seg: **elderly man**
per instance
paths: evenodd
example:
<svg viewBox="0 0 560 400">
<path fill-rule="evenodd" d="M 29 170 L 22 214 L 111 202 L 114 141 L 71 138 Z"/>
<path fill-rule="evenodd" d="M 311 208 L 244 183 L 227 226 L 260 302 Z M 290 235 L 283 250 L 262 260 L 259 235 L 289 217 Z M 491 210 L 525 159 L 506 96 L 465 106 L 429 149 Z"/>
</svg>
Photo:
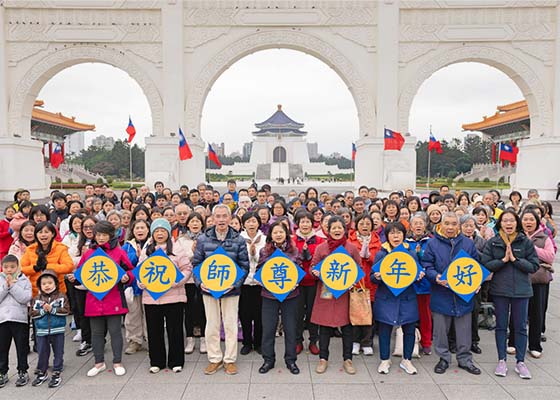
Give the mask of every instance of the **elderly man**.
<svg viewBox="0 0 560 400">
<path fill-rule="evenodd" d="M 245 271 L 244 276 L 238 276 L 236 281 L 221 298 L 217 299 L 211 296 L 206 286 L 196 277 L 195 284 L 203 291 L 203 299 L 207 322 L 205 332 L 209 364 L 203 373 L 211 375 L 223 366 L 227 375 L 237 374 L 236 360 L 237 356 L 237 330 L 238 308 L 240 289 L 249 270 L 249 261 L 246 243 L 239 233 L 229 226 L 231 219 L 231 211 L 227 205 L 220 204 L 213 207 L 212 214 L 214 225 L 199 237 L 193 259 L 193 266 L 198 266 L 217 249 L 221 246 L 239 267 Z M 220 326 L 223 321 L 225 336 L 225 351 L 223 354 L 220 345 Z"/>
</svg>

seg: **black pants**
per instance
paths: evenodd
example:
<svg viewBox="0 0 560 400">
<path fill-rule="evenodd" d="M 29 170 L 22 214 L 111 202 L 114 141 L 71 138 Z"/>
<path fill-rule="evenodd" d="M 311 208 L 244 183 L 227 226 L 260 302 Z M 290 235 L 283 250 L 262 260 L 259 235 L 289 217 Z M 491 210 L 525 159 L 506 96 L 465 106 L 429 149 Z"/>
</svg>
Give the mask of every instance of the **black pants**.
<svg viewBox="0 0 560 400">
<path fill-rule="evenodd" d="M 66 295 L 68 299 L 70 307 L 70 312 L 73 314 L 76 307 L 75 297 L 74 294 L 76 290 L 73 284 L 69 281 L 67 277 L 65 277 L 64 280 L 66 288 Z"/>
<path fill-rule="evenodd" d="M 64 333 L 44 336 L 37 336 L 38 359 L 37 370 L 43 373 L 47 371 L 49 362 L 51 347 L 52 346 L 54 356 L 53 365 L 53 372 L 62 372 L 63 368 L 64 342 Z"/>
<path fill-rule="evenodd" d="M 158 367 L 162 369 L 168 366 L 171 368 L 180 366 L 184 367 L 183 336 L 183 317 L 184 303 L 171 303 L 173 304 L 151 305 L 144 305 L 147 328 L 150 365 Z M 165 343 L 165 332 L 166 330 L 169 346 L 166 358 Z"/>
<path fill-rule="evenodd" d="M 201 290 L 193 283 L 188 283 L 185 285 L 187 298 L 187 302 L 184 306 L 185 314 L 184 322 L 186 334 L 186 337 L 194 337 L 194 327 L 199 326 L 203 338 L 206 326 L 206 320 L 203 300 Z"/>
<path fill-rule="evenodd" d="M 296 339 L 297 343 L 303 343 L 303 333 L 306 328 L 309 332 L 309 340 L 310 344 L 316 344 L 319 338 L 318 327 L 316 324 L 311 323 L 311 316 L 315 297 L 317 288 L 316 284 L 309 286 L 299 286 L 300 291 L 298 309 L 297 334 Z"/>
<path fill-rule="evenodd" d="M 474 307 L 472 313 L 471 331 L 471 335 L 472 343 L 478 344 L 480 341 L 478 321 L 478 317 L 480 313 L 481 305 L 481 301 L 482 295 L 480 291 L 473 298 L 474 303 Z"/>
<path fill-rule="evenodd" d="M 334 334 L 334 330 L 336 328 L 325 326 L 319 326 L 319 339 L 320 359 L 328 360 L 329 354 L 329 349 L 330 339 Z M 342 334 L 343 354 L 343 360 L 352 360 L 352 325 L 349 324 L 341 327 Z"/>
<path fill-rule="evenodd" d="M 9 352 L 11 345 L 12 337 L 15 343 L 17 358 L 17 370 L 26 372 L 29 368 L 27 359 L 29 350 L 29 327 L 27 323 L 13 322 L 12 321 L 0 323 L 0 374 L 7 374 L 9 367 Z"/>
<path fill-rule="evenodd" d="M 532 284 L 533 292 L 533 297 L 530 298 L 528 308 L 529 329 L 528 336 L 528 346 L 529 350 L 542 352 L 541 339 L 541 334 L 543 331 L 546 309 L 547 297 L 549 284 Z"/>
<path fill-rule="evenodd" d="M 75 289 L 74 292 L 75 306 L 73 315 L 76 323 L 77 328 L 82 330 L 81 331 L 82 340 L 91 345 L 91 330 L 89 318 L 84 316 L 85 312 L 85 307 L 87 290 L 83 290 Z"/>
<path fill-rule="evenodd" d="M 261 294 L 262 290 L 261 286 L 242 285 L 241 289 L 241 293 L 239 301 L 239 318 L 241 322 L 243 337 L 243 345 L 253 346 L 254 348 L 261 347 L 262 337 L 262 298 Z"/>
<path fill-rule="evenodd" d="M 284 358 L 286 364 L 295 363 L 297 359 L 296 348 L 296 332 L 297 326 L 298 296 L 288 299 L 286 299 L 282 302 L 274 299 L 262 298 L 262 322 L 263 326 L 262 349 L 263 361 L 273 364 L 275 363 L 275 350 L 274 350 L 276 330 L 280 313 L 281 311 L 284 330 L 285 351 Z"/>
</svg>

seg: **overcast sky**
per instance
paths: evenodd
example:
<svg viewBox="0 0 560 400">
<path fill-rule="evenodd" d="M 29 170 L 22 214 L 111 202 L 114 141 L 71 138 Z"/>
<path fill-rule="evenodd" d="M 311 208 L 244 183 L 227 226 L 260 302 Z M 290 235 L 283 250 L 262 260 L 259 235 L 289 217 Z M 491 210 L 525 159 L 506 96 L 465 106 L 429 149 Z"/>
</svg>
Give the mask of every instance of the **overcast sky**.
<svg viewBox="0 0 560 400">
<path fill-rule="evenodd" d="M 341 78 L 325 64 L 312 56 L 292 50 L 275 49 L 258 52 L 243 58 L 222 74 L 211 89 L 204 106 L 201 127 L 203 140 L 210 142 L 225 142 L 227 153 L 241 150 L 242 143 L 251 141 L 255 123 L 264 121 L 276 111 L 277 104 L 282 104 L 286 114 L 296 121 L 305 124 L 304 130 L 308 132 L 308 142 L 319 142 L 319 151 L 327 155 L 337 151 L 349 156 L 352 142 L 358 138 L 358 122 L 356 108 L 351 95 Z M 122 70 L 103 64 L 81 64 L 63 70 L 49 81 L 41 91 L 38 98 L 45 101 L 45 109 L 75 117 L 80 122 L 96 124 L 96 131 L 86 133 L 86 147 L 94 136 L 101 135 L 126 138 L 125 128 L 130 114 L 136 127 L 138 142 L 143 147 L 145 137 L 151 133 L 151 118 L 149 105 L 139 85 Z M 461 123 L 478 121 L 485 115 L 492 116 L 497 105 L 507 104 L 523 98 L 519 88 L 503 73 L 491 67 L 476 63 L 463 63 L 450 66 L 437 72 L 423 84 L 414 100 L 410 117 L 410 132 L 420 140 L 427 140 L 430 123 L 437 139 L 462 138 Z"/>
</svg>

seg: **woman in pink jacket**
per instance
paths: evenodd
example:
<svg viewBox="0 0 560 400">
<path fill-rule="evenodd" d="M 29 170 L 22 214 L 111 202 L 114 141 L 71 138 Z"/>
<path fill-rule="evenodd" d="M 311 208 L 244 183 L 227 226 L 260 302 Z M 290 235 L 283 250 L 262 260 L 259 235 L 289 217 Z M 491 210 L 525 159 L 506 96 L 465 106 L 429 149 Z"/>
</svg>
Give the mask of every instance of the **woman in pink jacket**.
<svg viewBox="0 0 560 400">
<path fill-rule="evenodd" d="M 139 265 L 157 250 L 162 249 L 181 272 L 185 276 L 180 281 L 175 283 L 169 290 L 156 300 L 144 289 L 142 296 L 142 301 L 144 305 L 147 328 L 150 365 L 150 372 L 155 374 L 167 366 L 177 373 L 182 371 L 184 365 L 183 338 L 183 315 L 184 305 L 187 301 L 185 285 L 191 275 L 192 268 L 188 252 L 179 242 L 173 243 L 171 233 L 171 224 L 164 218 L 158 218 L 151 223 L 150 230 L 151 236 L 139 259 Z M 165 349 L 165 329 L 167 333 L 169 345 L 167 356 Z M 145 285 L 139 281 L 138 288 L 145 289 Z"/>
<path fill-rule="evenodd" d="M 104 359 L 105 335 L 108 330 L 111 337 L 111 344 L 113 355 L 113 368 L 115 375 L 122 376 L 127 372 L 121 362 L 123 345 L 122 328 L 122 316 L 128 312 L 124 292 L 124 285 L 135 279 L 131 272 L 132 266 L 125 251 L 118 245 L 118 239 L 115 235 L 115 229 L 112 224 L 106 221 L 100 221 L 94 225 L 94 238 L 88 251 L 84 253 L 78 265 L 79 268 L 99 247 L 118 265 L 126 271 L 120 282 L 109 291 L 102 300 L 98 300 L 89 290 L 86 295 L 85 316 L 89 318 L 92 335 L 92 345 L 96 364 L 87 373 L 87 377 L 94 377 L 107 368 Z M 76 278 L 68 277 L 71 281 Z"/>
</svg>

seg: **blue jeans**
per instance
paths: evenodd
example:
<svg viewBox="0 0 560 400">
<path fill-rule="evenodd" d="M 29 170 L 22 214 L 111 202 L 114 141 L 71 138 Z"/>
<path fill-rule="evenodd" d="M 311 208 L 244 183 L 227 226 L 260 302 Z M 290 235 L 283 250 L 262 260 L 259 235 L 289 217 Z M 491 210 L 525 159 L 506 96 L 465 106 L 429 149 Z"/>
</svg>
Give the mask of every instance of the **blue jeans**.
<svg viewBox="0 0 560 400">
<path fill-rule="evenodd" d="M 51 347 L 52 346 L 54 355 L 53 368 L 53 372 L 61 372 L 63 368 L 64 340 L 64 333 L 56 334 L 44 336 L 37 336 L 38 362 L 37 369 L 43 373 L 47 371 L 50 357 Z"/>
<path fill-rule="evenodd" d="M 507 331 L 510 313 L 513 324 L 514 336 L 514 340 L 516 351 L 516 358 L 517 362 L 524 361 L 525 353 L 527 349 L 527 323 L 529 298 L 515 298 L 499 296 L 493 296 L 494 305 L 495 309 L 496 321 L 495 337 L 498 355 L 499 360 L 506 360 L 507 354 Z"/>
<path fill-rule="evenodd" d="M 379 342 L 380 360 L 389 360 L 391 356 L 390 346 L 391 336 L 393 327 L 394 326 L 377 321 L 379 333 Z M 411 360 L 415 342 L 415 323 L 411 323 L 409 324 L 405 324 L 401 326 L 403 331 L 403 359 Z"/>
</svg>

